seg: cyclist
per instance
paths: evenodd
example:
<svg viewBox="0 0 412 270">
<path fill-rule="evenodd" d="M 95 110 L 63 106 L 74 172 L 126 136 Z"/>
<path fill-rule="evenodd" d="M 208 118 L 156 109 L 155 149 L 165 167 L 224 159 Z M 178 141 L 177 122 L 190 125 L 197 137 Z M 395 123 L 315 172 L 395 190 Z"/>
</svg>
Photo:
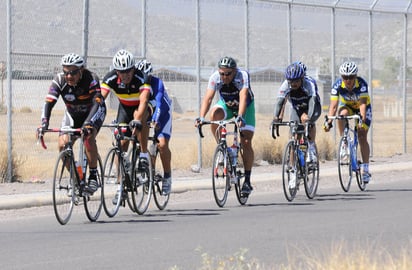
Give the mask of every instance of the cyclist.
<svg viewBox="0 0 412 270">
<path fill-rule="evenodd" d="M 149 130 L 149 126 L 146 124 L 150 113 L 149 99 L 152 93 L 152 89 L 149 83 L 145 80 L 146 76 L 135 67 L 135 60 L 133 54 L 121 48 L 114 56 L 112 63 L 114 68 L 104 76 L 101 87 L 103 97 L 106 99 L 110 92 L 116 95 L 119 101 L 118 111 L 116 119 L 118 123 L 130 123 L 134 130 L 126 133 L 127 137 L 132 134 L 136 135 L 140 143 L 141 151 L 139 158 L 139 170 L 143 170 L 147 168 L 149 155 L 147 150 Z M 123 151 L 127 151 L 129 144 L 129 140 L 123 140 L 121 143 Z"/>
<path fill-rule="evenodd" d="M 301 62 L 294 62 L 287 67 L 284 74 L 287 81 L 287 87 L 281 86 L 278 91 L 276 104 L 275 105 L 273 122 L 282 122 L 284 108 L 287 100 L 291 103 L 291 109 L 290 120 L 302 123 L 310 122 L 313 123 L 321 116 L 321 107 L 320 98 L 317 91 L 316 81 L 311 77 L 305 76 L 305 68 L 303 67 Z M 309 135 L 309 146 L 307 158 L 307 162 L 316 162 L 315 148 L 316 130 L 316 125 L 314 124 L 310 126 Z M 291 188 L 294 188 L 296 176 L 297 175 L 291 174 L 292 179 L 289 183 L 291 184 Z"/>
<path fill-rule="evenodd" d="M 43 131 L 48 128 L 52 110 L 60 95 L 65 103 L 66 109 L 62 122 L 62 126 L 70 126 L 74 128 L 82 127 L 86 136 L 85 141 L 85 148 L 89 166 L 89 173 L 88 186 L 83 179 L 80 184 L 85 186 L 84 190 L 90 193 L 94 193 L 98 189 L 97 174 L 97 165 L 98 151 L 96 141 L 96 136 L 106 116 L 106 107 L 100 89 L 99 79 L 96 74 L 85 68 L 85 63 L 84 58 L 74 53 L 70 53 L 63 56 L 60 63 L 63 67 L 63 72 L 57 74 L 50 85 L 43 109 L 41 119 L 42 123 L 41 126 Z M 65 145 L 68 141 L 68 134 L 60 134 L 58 143 L 59 151 L 62 151 Z"/>
<path fill-rule="evenodd" d="M 372 110 L 367 82 L 361 77 L 357 76 L 358 68 L 354 62 L 344 62 L 340 67 L 339 71 L 341 76 L 334 84 L 331 91 L 329 111 L 328 116 L 334 116 L 338 111 L 338 115 L 351 116 L 349 115 L 360 114 L 362 120 L 362 124 L 358 129 L 359 144 L 363 163 L 361 165 L 361 170 L 362 180 L 366 183 L 370 182 L 371 175 L 369 171 L 369 163 L 370 147 L 367 139 L 367 135 L 372 119 Z M 337 123 L 341 137 L 344 129 L 343 121 L 338 121 Z M 324 126 L 324 131 L 329 131 L 331 127 L 331 119 Z"/>
<path fill-rule="evenodd" d="M 245 181 L 240 192 L 244 194 L 250 194 L 253 189 L 250 182 L 251 172 L 254 160 L 254 151 L 252 145 L 252 140 L 255 128 L 255 116 L 254 95 L 250 86 L 250 78 L 248 72 L 238 68 L 235 60 L 231 57 L 225 56 L 218 63 L 218 70 L 212 74 L 209 80 L 205 95 L 201 105 L 200 115 L 196 120 L 196 126 L 202 123 L 210 108 L 211 103 L 217 91 L 219 94 L 219 101 L 211 108 L 210 117 L 212 121 L 216 120 L 229 119 L 236 116 L 236 121 L 239 126 L 243 136 L 241 136 L 241 146 L 243 149 L 243 159 L 245 171 Z M 211 125 L 211 129 L 217 141 L 216 133 L 217 125 Z"/>
<path fill-rule="evenodd" d="M 171 152 L 169 146 L 169 142 L 171 137 L 172 127 L 172 111 L 171 104 L 172 102 L 168 95 L 163 83 L 161 79 L 150 74 L 152 71 L 152 64 L 146 60 L 142 60 L 136 64 L 137 69 L 141 71 L 144 75 L 148 77 L 147 81 L 150 82 L 153 92 L 153 98 L 150 100 L 154 107 L 154 111 L 151 118 L 151 124 L 155 129 L 155 134 L 158 139 L 158 147 L 164 171 L 162 186 L 162 194 L 166 195 L 170 194 L 172 181 L 171 174 Z"/>
</svg>

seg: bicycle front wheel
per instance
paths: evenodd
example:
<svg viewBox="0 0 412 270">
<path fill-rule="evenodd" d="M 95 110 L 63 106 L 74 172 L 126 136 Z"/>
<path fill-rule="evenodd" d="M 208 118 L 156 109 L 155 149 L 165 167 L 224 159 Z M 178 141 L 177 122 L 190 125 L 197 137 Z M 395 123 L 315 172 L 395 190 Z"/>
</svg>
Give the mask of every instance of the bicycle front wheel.
<svg viewBox="0 0 412 270">
<path fill-rule="evenodd" d="M 318 153 L 316 145 L 315 144 L 315 149 L 316 161 L 309 162 L 305 162 L 305 179 L 304 177 L 305 192 L 307 196 L 309 199 L 313 199 L 315 196 L 317 191 L 319 180 L 319 160 Z M 309 149 L 307 152 L 306 150 L 306 155 L 308 155 L 308 153 Z"/>
<path fill-rule="evenodd" d="M 103 173 L 103 169 L 102 162 L 100 156 L 98 156 L 97 163 L 98 167 L 97 168 L 97 175 L 98 189 L 92 194 L 94 195 L 87 195 L 83 197 L 85 210 L 87 216 L 90 221 L 94 222 L 99 218 L 101 211 L 103 203 L 103 191 L 102 184 L 104 180 Z M 86 171 L 87 173 L 87 169 L 86 167 Z"/>
<path fill-rule="evenodd" d="M 359 160 L 357 163 L 357 168 L 355 173 L 357 181 L 358 186 L 361 191 L 364 191 L 366 188 L 366 184 L 363 180 L 361 174 L 361 169 L 360 171 L 361 163 Z"/>
<path fill-rule="evenodd" d="M 351 155 L 352 155 L 351 151 L 349 144 L 349 137 L 343 137 L 340 139 L 338 155 L 337 161 L 338 159 L 338 168 L 339 180 L 342 188 L 345 192 L 349 191 L 352 179 L 352 172 Z"/>
<path fill-rule="evenodd" d="M 53 180 L 53 202 L 54 212 L 57 220 L 61 225 L 65 225 L 70 219 L 73 209 L 74 203 L 77 202 L 79 190 L 77 185 L 75 185 L 75 181 L 77 181 L 75 171 L 75 166 L 72 154 L 65 150 L 65 151 L 60 152 L 55 166 Z"/>
<path fill-rule="evenodd" d="M 297 193 L 298 187 L 297 167 L 298 169 L 297 162 L 297 156 L 294 154 L 296 153 L 294 145 L 294 141 L 289 141 L 286 146 L 283 157 L 282 166 L 282 173 L 283 187 L 285 198 L 289 201 L 293 201 Z"/>
<path fill-rule="evenodd" d="M 162 189 L 163 177 L 161 176 L 163 171 L 164 171 L 163 168 L 160 156 L 160 155 L 157 150 L 156 153 L 155 157 L 153 157 L 152 161 L 153 161 L 152 165 L 153 169 L 153 192 L 154 200 L 156 205 L 159 210 L 164 210 L 168 203 L 170 195 L 170 191 L 167 195 L 162 195 Z"/>
<path fill-rule="evenodd" d="M 213 158 L 212 176 L 212 180 L 214 197 L 216 202 L 219 207 L 223 207 L 226 203 L 229 189 L 230 185 L 229 165 L 229 161 L 228 154 L 227 150 L 220 146 L 218 146 L 215 151 Z"/>
<path fill-rule="evenodd" d="M 143 215 L 147 210 L 149 206 L 153 188 L 152 167 L 150 157 L 148 160 L 148 166 L 142 171 L 138 170 L 139 167 L 137 155 L 136 154 L 136 158 L 133 176 L 131 180 L 132 181 L 133 189 L 131 193 L 132 195 L 132 200 L 136 211 L 139 215 Z"/>
<path fill-rule="evenodd" d="M 102 176 L 103 183 L 102 187 L 103 205 L 105 212 L 108 217 L 114 217 L 119 210 L 122 201 L 124 180 L 125 174 L 123 166 L 120 165 L 121 160 L 120 155 L 116 148 L 109 149 L 109 151 L 105 159 L 103 169 L 103 178 Z"/>
<path fill-rule="evenodd" d="M 249 194 L 246 195 L 242 194 L 241 189 L 244 183 L 245 179 L 244 169 L 243 160 L 243 151 L 241 147 L 239 150 L 239 154 L 238 165 L 236 169 L 236 173 L 237 181 L 235 184 L 236 195 L 239 203 L 242 205 L 245 205 L 248 199 L 249 195 Z"/>
</svg>

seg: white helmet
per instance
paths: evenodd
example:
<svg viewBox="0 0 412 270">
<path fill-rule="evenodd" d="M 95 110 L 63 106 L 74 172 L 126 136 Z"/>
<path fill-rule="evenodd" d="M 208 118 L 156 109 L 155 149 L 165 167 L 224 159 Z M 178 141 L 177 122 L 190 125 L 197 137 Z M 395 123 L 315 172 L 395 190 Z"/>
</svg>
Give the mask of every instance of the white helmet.
<svg viewBox="0 0 412 270">
<path fill-rule="evenodd" d="M 358 69 L 357 65 L 353 62 L 345 62 L 340 66 L 339 73 L 340 71 L 340 75 L 350 76 L 352 75 L 356 75 L 358 71 Z"/>
<path fill-rule="evenodd" d="M 136 64 L 137 69 L 146 74 L 148 74 L 152 72 L 152 67 L 151 63 L 146 60 L 147 59 L 143 59 Z"/>
<path fill-rule="evenodd" d="M 135 65 L 135 62 L 133 54 L 123 49 L 122 49 L 118 51 L 113 58 L 113 66 L 115 70 L 125 70 L 129 69 Z"/>
<path fill-rule="evenodd" d="M 84 66 L 85 61 L 84 61 L 83 57 L 80 56 L 74 53 L 70 53 L 65 55 L 64 55 L 61 60 L 61 65 L 64 66 L 75 66 L 80 67 Z"/>
</svg>

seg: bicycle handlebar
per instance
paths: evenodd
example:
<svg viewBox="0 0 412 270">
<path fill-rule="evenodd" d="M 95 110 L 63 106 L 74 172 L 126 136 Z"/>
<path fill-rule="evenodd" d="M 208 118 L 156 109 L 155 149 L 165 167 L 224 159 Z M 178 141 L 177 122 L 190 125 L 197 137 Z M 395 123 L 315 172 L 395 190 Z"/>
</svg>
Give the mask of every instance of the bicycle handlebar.
<svg viewBox="0 0 412 270">
<path fill-rule="evenodd" d="M 201 138 L 205 138 L 204 137 L 202 130 L 202 127 L 203 125 L 216 124 L 219 126 L 225 126 L 229 124 L 237 124 L 235 120 L 233 119 L 229 120 L 222 120 L 206 121 L 206 120 L 201 123 L 199 123 L 197 127 L 199 135 Z"/>
<path fill-rule="evenodd" d="M 296 128 L 300 127 L 304 127 L 304 130 L 305 136 L 308 136 L 308 131 L 307 126 L 308 128 L 311 123 L 312 122 L 307 122 L 304 124 L 300 123 L 297 121 L 287 121 L 283 122 L 272 122 L 271 129 L 271 134 L 273 139 L 275 139 L 280 136 L 279 131 L 279 126 L 283 126 L 296 127 Z"/>
<path fill-rule="evenodd" d="M 38 145 L 40 143 L 44 149 L 47 149 L 47 146 L 44 141 L 44 133 L 53 132 L 57 132 L 65 134 L 70 133 L 78 133 L 79 135 L 83 135 L 82 128 L 74 128 L 66 126 L 63 126 L 65 127 L 46 129 L 48 130 L 42 130 L 42 128 L 38 128 L 36 131 L 37 143 Z"/>
<path fill-rule="evenodd" d="M 362 119 L 360 115 L 356 114 L 348 116 L 343 115 L 333 116 L 331 116 L 325 115 L 325 122 L 328 122 L 328 120 L 336 120 L 334 119 L 341 120 L 350 120 L 352 119 L 357 120 L 360 125 L 362 125 Z M 330 129 L 332 126 L 332 124 L 330 124 Z"/>
</svg>

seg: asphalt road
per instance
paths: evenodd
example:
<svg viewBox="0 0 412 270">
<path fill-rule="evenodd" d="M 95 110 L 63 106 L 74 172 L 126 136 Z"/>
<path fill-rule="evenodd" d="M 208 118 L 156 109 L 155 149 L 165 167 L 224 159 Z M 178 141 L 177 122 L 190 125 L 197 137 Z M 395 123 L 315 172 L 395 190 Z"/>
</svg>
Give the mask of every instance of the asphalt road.
<svg viewBox="0 0 412 270">
<path fill-rule="evenodd" d="M 226 208 L 217 208 L 210 190 L 195 190 L 173 195 L 166 211 L 159 211 L 152 208 L 143 216 L 138 216 L 126 208 L 122 209 L 116 217 L 109 219 L 103 214 L 97 223 L 90 223 L 85 216 L 82 207 L 76 207 L 73 217 L 66 226 L 58 225 L 50 206 L 1 211 L 0 230 L 1 237 L 0 258 L 2 269 L 106 269 L 172 269 L 198 269 L 204 264 L 202 255 L 207 254 L 213 259 L 223 258 L 234 263 L 229 257 L 240 258 L 236 254 L 246 249 L 246 261 L 256 260 L 261 266 L 273 267 L 282 264 L 297 263 L 301 260 L 328 258 L 339 246 L 345 251 L 353 250 L 362 252 L 376 260 L 382 259 L 381 253 L 396 256 L 403 250 L 411 250 L 412 222 L 411 208 L 412 202 L 412 168 L 373 173 L 373 181 L 365 192 L 360 192 L 355 183 L 349 193 L 343 193 L 338 183 L 330 185 L 320 185 L 318 196 L 313 200 L 306 199 L 303 188 L 292 203 L 286 201 L 280 189 L 269 182 L 258 183 L 247 206 L 238 205 L 234 192 L 230 192 Z"/>
</svg>

